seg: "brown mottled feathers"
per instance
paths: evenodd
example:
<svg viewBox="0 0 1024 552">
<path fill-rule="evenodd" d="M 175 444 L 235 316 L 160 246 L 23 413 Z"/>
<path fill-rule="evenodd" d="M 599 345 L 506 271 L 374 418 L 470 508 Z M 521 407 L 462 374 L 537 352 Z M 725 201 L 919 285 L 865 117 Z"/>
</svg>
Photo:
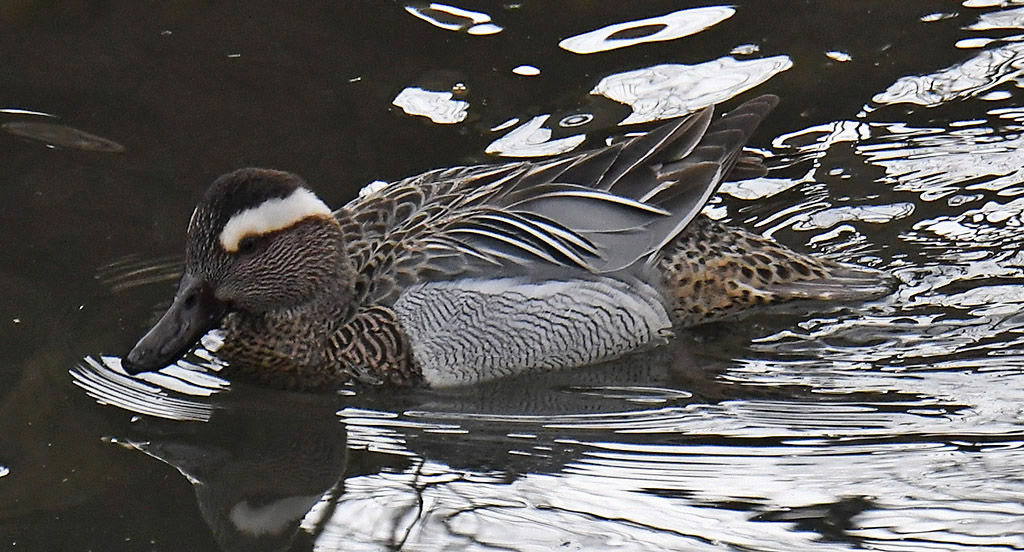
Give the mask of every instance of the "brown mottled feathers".
<svg viewBox="0 0 1024 552">
<path fill-rule="evenodd" d="M 264 319 L 257 320 L 228 315 L 221 327 L 234 338 L 226 342 L 217 353 L 232 360 L 225 373 L 233 377 L 240 376 L 255 383 L 290 390 L 325 390 L 338 389 L 349 382 L 403 387 L 421 385 L 422 377 L 412 357 L 410 346 L 391 310 L 383 307 L 369 307 L 358 311 L 353 319 L 329 337 L 325 348 L 313 346 L 318 342 L 312 326 L 297 318 L 285 321 Z M 287 340 L 268 340 L 261 337 L 267 335 L 289 335 Z"/>
<path fill-rule="evenodd" d="M 354 320 L 331 336 L 327 359 L 334 365 L 348 367 L 351 371 L 350 376 L 357 381 L 374 385 L 413 386 L 423 383 L 422 376 L 414 362 L 408 340 L 401 330 L 392 310 L 381 307 L 371 307 L 359 312 Z"/>
<path fill-rule="evenodd" d="M 224 318 L 220 327 L 232 339 L 227 339 L 216 353 L 230 361 L 224 373 L 231 377 L 240 377 L 258 384 L 284 389 L 300 390 L 305 389 L 313 390 L 327 388 L 335 381 L 336 375 L 331 371 L 324 370 L 319 359 L 315 326 L 306 324 L 299 318 L 284 320 L 260 316 L 243 316 L 233 313 Z M 288 339 L 266 339 L 268 335 L 287 335 Z"/>
<path fill-rule="evenodd" d="M 344 232 L 349 256 L 360 277 L 359 291 L 367 304 L 391 305 L 403 289 L 415 283 L 477 277 L 571 273 L 609 274 L 633 269 L 652 259 L 688 225 L 730 172 L 751 176 L 765 171 L 755 156 L 743 154 L 743 146 L 758 124 L 777 103 L 777 97 L 768 95 L 749 100 L 718 119 L 710 107 L 659 126 L 642 136 L 626 139 L 604 148 L 547 160 L 435 170 L 390 184 L 385 189 L 356 199 L 334 213 Z"/>
<path fill-rule="evenodd" d="M 739 228 L 727 226 L 700 216 L 667 248 L 658 264 L 669 298 L 675 325 L 687 327 L 720 319 L 757 305 L 774 304 L 799 299 L 845 301 L 880 295 L 890 291 L 891 278 L 877 271 L 797 253 L 766 238 Z"/>
</svg>

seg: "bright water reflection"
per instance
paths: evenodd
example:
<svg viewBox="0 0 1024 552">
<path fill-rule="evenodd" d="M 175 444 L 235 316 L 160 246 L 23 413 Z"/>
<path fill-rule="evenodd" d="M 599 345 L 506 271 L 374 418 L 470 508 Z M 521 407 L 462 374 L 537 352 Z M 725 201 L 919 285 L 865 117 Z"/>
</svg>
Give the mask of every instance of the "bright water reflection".
<svg viewBox="0 0 1024 552">
<path fill-rule="evenodd" d="M 408 87 L 401 91 L 392 102 L 396 106 L 401 108 L 405 113 L 412 115 L 425 116 L 435 123 L 444 124 L 450 124 L 462 122 L 466 118 L 468 109 L 470 103 L 455 99 L 452 91 L 437 91 L 427 90 L 417 87 Z"/>
<path fill-rule="evenodd" d="M 759 85 L 792 66 L 791 60 L 784 55 L 770 58 L 743 60 L 726 57 L 696 65 L 663 64 L 606 76 L 589 93 L 630 106 L 632 113 L 617 123 L 622 126 L 669 119 L 687 114 L 705 107 L 721 103 Z M 581 133 L 554 139 L 552 126 L 548 122 L 551 114 L 537 115 L 491 143 L 485 151 L 490 154 L 508 157 L 532 157 L 556 155 L 576 149 L 586 141 L 586 135 Z M 564 128 L 581 126 L 595 120 L 592 114 L 574 113 L 560 119 L 558 126 Z M 567 125 L 568 120 L 583 121 Z"/>
<path fill-rule="evenodd" d="M 715 551 L 723 546 L 764 550 L 833 550 L 844 541 L 897 550 L 917 549 L 903 542 L 907 534 L 949 546 L 988 542 L 1017 547 L 1023 530 L 1019 501 L 1024 481 L 1017 473 L 1022 451 L 1016 419 L 1024 396 L 1012 390 L 996 408 L 981 399 L 994 386 L 1022 390 L 1020 373 L 929 367 L 926 376 L 913 369 L 873 371 L 864 362 L 833 365 L 772 360 L 738 365 L 725 380 L 696 382 L 696 387 L 747 388 L 747 395 L 793 387 L 786 397 L 704 403 L 666 392 L 659 401 L 651 391 L 611 386 L 556 391 L 562 401 L 540 401 L 538 389 L 501 388 L 501 401 L 481 390 L 477 407 L 515 411 L 516 415 L 471 414 L 472 397 L 427 395 L 398 397 L 408 407 L 405 414 L 350 405 L 338 411 L 341 424 L 323 417 L 335 400 L 306 397 L 302 414 L 294 413 L 294 399 L 265 394 L 221 402 L 208 427 L 195 434 L 136 427 L 148 439 L 121 442 L 180 469 L 193 482 L 204 516 L 226 548 L 252 550 L 294 539 L 296 531 L 310 535 L 317 550 L 373 550 L 386 543 L 435 548 L 544 550 L 559 542 L 578 550 L 622 546 L 627 549 L 678 548 Z M 325 465 L 325 446 L 349 452 Z M 230 449 L 223 449 L 215 434 L 235 433 Z M 292 420 L 297 414 L 310 426 L 296 434 Z M 585 412 L 572 402 L 584 399 L 599 411 Z M 629 408 L 629 397 L 659 403 Z M 621 377 L 624 365 L 603 372 L 605 377 Z M 286 466 L 292 477 L 267 477 Z M 275 515 L 255 515 L 273 503 Z M 601 369 L 585 377 L 601 380 Z M 238 433 L 239 426 L 261 429 Z"/>
<path fill-rule="evenodd" d="M 620 125 L 635 124 L 667 119 L 693 112 L 707 106 L 718 104 L 745 91 L 753 88 L 793 65 L 787 56 L 776 56 L 770 58 L 743 60 L 726 57 L 692 66 L 684 65 L 659 65 L 604 77 L 591 92 L 630 106 L 633 111 Z"/>
<path fill-rule="evenodd" d="M 577 54 L 591 54 L 653 42 L 675 40 L 700 32 L 720 23 L 734 15 L 735 9 L 728 6 L 712 6 L 707 7 L 682 10 L 655 17 L 609 25 L 583 34 L 567 38 L 558 43 L 561 48 Z"/>
<path fill-rule="evenodd" d="M 502 31 L 501 27 L 491 23 L 491 16 L 486 13 L 467 10 L 454 6 L 438 3 L 431 3 L 427 5 L 409 5 L 404 8 L 408 13 L 441 29 L 452 31 L 461 31 L 471 35 L 491 35 Z"/>
</svg>

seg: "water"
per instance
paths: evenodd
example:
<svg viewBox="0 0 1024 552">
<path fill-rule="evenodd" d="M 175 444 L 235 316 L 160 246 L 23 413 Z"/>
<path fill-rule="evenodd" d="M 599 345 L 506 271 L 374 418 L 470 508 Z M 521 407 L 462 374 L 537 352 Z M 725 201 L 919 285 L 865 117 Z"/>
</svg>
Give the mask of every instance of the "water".
<svg viewBox="0 0 1024 552">
<path fill-rule="evenodd" d="M 3 235 L 0 398 L 0 546 L 13 550 L 814 550 L 1024 550 L 1024 375 L 1024 262 L 1019 245 L 1024 212 L 1020 146 L 1024 112 L 1019 106 L 1024 12 L 1012 2 L 909 0 L 847 3 L 738 2 L 727 8 L 675 2 L 458 4 L 308 3 L 293 8 L 261 3 L 79 4 L 57 7 L 24 1 L 0 8 L 0 128 Z M 120 377 L 110 367 L 158 315 L 173 290 L 189 214 L 199 194 L 216 175 L 240 166 L 263 165 L 300 172 L 331 205 L 340 205 L 368 183 L 500 155 L 547 155 L 628 131 L 618 123 L 660 119 L 706 104 L 764 92 L 783 98 L 751 143 L 771 155 L 769 177 L 726 186 L 707 212 L 799 248 L 892 271 L 901 284 L 891 296 L 861 305 L 806 305 L 687 333 L 666 348 L 590 369 L 458 390 L 301 395 L 228 385 L 216 377 L 216 363 L 200 357 L 144 381 Z"/>
</svg>

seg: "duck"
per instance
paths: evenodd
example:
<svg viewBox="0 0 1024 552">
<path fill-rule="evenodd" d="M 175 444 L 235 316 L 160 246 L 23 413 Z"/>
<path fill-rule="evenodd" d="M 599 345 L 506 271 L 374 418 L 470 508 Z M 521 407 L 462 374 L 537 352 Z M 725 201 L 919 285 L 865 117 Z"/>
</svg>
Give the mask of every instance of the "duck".
<svg viewBox="0 0 1024 552">
<path fill-rule="evenodd" d="M 368 190 L 339 209 L 330 209 L 297 174 L 264 168 L 243 168 L 218 177 L 203 195 L 188 222 L 184 269 L 170 307 L 122 360 L 123 370 L 132 375 L 158 370 L 181 359 L 210 331 L 219 331 L 217 354 L 226 377 L 289 390 L 320 391 L 356 384 L 387 387 L 452 387 L 538 371 L 582 367 L 664 344 L 682 329 L 735 316 L 756 306 L 803 300 L 858 301 L 891 292 L 891 278 L 880 270 L 803 254 L 748 230 L 717 222 L 700 213 L 722 182 L 766 174 L 762 158 L 743 149 L 756 128 L 780 100 L 772 94 L 749 99 L 720 117 L 712 105 L 597 149 L 550 158 L 438 169 Z"/>
</svg>

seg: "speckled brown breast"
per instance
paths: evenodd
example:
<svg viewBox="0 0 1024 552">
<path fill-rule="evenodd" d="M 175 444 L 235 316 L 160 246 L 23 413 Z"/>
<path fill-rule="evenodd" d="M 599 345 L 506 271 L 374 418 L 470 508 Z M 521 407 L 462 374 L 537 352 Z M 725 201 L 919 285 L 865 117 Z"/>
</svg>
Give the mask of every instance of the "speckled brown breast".
<svg viewBox="0 0 1024 552">
<path fill-rule="evenodd" d="M 300 318 L 273 321 L 253 318 L 244 319 L 229 315 L 221 326 L 226 336 L 223 346 L 216 351 L 217 356 L 229 362 L 224 375 L 262 385 L 288 390 L 333 390 L 350 383 L 407 387 L 422 384 L 422 377 L 412 357 L 408 341 L 391 310 L 383 307 L 369 307 L 357 313 L 351 321 L 331 335 L 325 348 L 308 346 L 316 342 L 315 331 Z"/>
</svg>

